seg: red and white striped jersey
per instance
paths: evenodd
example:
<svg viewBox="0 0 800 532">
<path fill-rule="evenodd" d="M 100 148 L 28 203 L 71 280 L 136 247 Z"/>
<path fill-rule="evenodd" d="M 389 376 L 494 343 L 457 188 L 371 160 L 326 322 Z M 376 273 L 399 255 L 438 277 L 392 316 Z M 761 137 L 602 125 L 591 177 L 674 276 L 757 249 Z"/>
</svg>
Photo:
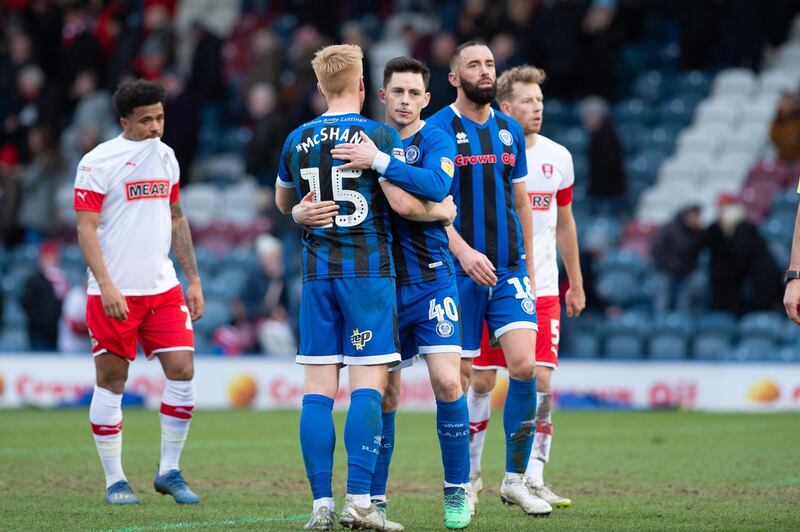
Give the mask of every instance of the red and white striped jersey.
<svg viewBox="0 0 800 532">
<path fill-rule="evenodd" d="M 572 158 L 568 150 L 563 146 L 542 135 L 538 135 L 537 140 L 533 147 L 527 148 L 528 174 L 525 182 L 533 214 L 535 285 L 537 297 L 559 295 L 556 239 L 557 207 L 571 203 L 574 183 L 574 171 Z"/>
<path fill-rule="evenodd" d="M 157 138 L 138 141 L 126 140 L 121 135 L 99 145 L 80 159 L 74 186 L 74 209 L 100 212 L 98 235 L 105 265 L 116 287 L 125 295 L 135 296 L 161 294 L 178 284 L 176 272 L 168 256 L 171 246 L 172 227 L 170 203 L 178 200 L 180 172 L 173 150 Z M 90 270 L 88 284 L 88 294 L 100 295 L 98 284 Z"/>
</svg>

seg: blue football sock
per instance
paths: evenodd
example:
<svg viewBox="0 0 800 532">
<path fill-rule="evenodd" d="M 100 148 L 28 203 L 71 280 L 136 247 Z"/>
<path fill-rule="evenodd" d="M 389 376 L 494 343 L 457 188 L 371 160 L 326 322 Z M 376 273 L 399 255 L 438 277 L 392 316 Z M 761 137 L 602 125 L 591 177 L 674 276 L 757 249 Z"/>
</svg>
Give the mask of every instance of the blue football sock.
<svg viewBox="0 0 800 532">
<path fill-rule="evenodd" d="M 370 489 L 370 495 L 373 496 L 385 495 L 389 469 L 394 447 L 395 431 L 395 423 L 396 411 L 385 413 L 382 414 L 382 429 L 380 453 L 377 459 Z"/>
<path fill-rule="evenodd" d="M 348 458 L 347 493 L 355 495 L 370 494 L 370 487 L 380 449 L 380 442 L 382 431 L 381 402 L 382 396 L 376 389 L 362 388 L 352 391 L 351 396 L 351 401 L 346 420 L 344 437 Z"/>
<path fill-rule="evenodd" d="M 525 473 L 535 433 L 536 391 L 535 378 L 526 381 L 510 378 L 504 410 L 504 426 L 506 438 L 506 471 L 510 473 Z"/>
<path fill-rule="evenodd" d="M 436 422 L 441 451 L 444 470 L 445 483 L 457 485 L 469 482 L 469 443 L 470 439 L 469 420 L 469 413 L 466 398 L 463 394 L 459 399 L 451 402 L 436 401 L 437 411 Z"/>
<path fill-rule="evenodd" d="M 301 447 L 307 475 L 314 499 L 326 497 L 332 497 L 332 472 L 335 443 L 335 430 L 332 417 L 333 399 L 323 395 L 315 394 L 306 394 L 303 398 L 300 420 L 300 435 Z"/>
</svg>

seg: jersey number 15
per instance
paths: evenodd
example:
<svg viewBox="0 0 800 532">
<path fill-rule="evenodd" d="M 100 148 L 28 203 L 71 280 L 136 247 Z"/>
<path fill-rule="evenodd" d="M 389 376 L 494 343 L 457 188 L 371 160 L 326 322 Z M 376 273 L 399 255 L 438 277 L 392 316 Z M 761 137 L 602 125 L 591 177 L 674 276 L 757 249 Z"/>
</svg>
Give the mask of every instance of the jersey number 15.
<svg viewBox="0 0 800 532">
<path fill-rule="evenodd" d="M 363 170 L 340 170 L 336 167 L 332 167 L 331 173 L 333 200 L 339 202 L 346 202 L 354 205 L 354 213 L 346 215 L 336 215 L 335 224 L 341 227 L 355 227 L 364 221 L 368 214 L 368 203 L 365 197 L 358 191 L 343 189 L 343 179 L 358 179 L 361 175 Z M 315 201 L 321 201 L 320 168 L 300 168 L 301 178 L 309 182 L 310 190 L 315 194 Z M 332 227 L 331 223 L 324 227 Z"/>
</svg>

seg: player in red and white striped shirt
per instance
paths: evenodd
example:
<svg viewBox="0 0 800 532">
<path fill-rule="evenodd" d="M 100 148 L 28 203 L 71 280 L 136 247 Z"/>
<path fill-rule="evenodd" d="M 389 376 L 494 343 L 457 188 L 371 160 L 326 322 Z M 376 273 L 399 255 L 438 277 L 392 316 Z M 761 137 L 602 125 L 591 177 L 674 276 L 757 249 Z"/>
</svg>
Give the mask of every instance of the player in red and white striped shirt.
<svg viewBox="0 0 800 532">
<path fill-rule="evenodd" d="M 165 92 L 162 85 L 140 80 L 121 84 L 112 99 L 123 130 L 121 135 L 96 147 L 80 161 L 75 182 L 74 200 L 80 246 L 89 268 L 87 319 L 96 371 L 96 383 L 90 409 L 90 421 L 106 478 L 106 499 L 113 504 L 137 504 L 138 500 L 127 481 L 121 465 L 122 419 L 121 403 L 129 365 L 135 359 L 138 341 L 148 358 L 158 357 L 166 377 L 161 405 L 161 456 L 154 486 L 158 492 L 172 495 L 178 503 L 195 504 L 200 500 L 186 485 L 179 468 L 179 459 L 194 409 L 193 357 L 194 345 L 192 322 L 202 316 L 204 301 L 189 226 L 179 204 L 179 168 L 173 150 L 159 140 L 163 134 Z M 185 298 L 168 254 L 171 248 L 191 282 Z"/>
<path fill-rule="evenodd" d="M 565 297 L 568 317 L 577 317 L 584 308 L 585 302 L 575 222 L 572 212 L 572 195 L 574 180 L 572 157 L 565 147 L 540 134 L 542 121 L 543 97 L 540 85 L 546 77 L 542 70 L 529 66 L 522 66 L 508 70 L 498 78 L 498 100 L 501 110 L 518 121 L 525 132 L 528 167 L 526 186 L 532 210 L 533 226 L 536 302 L 539 330 L 536 346 L 537 405 L 535 438 L 525 475 L 527 484 L 532 494 L 546 501 L 553 507 L 569 506 L 572 501 L 557 495 L 543 483 L 543 469 L 549 458 L 552 433 L 551 406 L 551 376 L 558 363 L 560 308 L 556 248 L 561 253 L 570 285 Z M 480 476 L 480 462 L 490 411 L 490 394 L 495 385 L 497 369 L 506 365 L 500 348 L 492 348 L 485 328 L 480 355 L 473 360 L 473 373 L 468 399 L 472 440 L 470 448 L 471 472 L 474 494 L 483 486 Z"/>
</svg>

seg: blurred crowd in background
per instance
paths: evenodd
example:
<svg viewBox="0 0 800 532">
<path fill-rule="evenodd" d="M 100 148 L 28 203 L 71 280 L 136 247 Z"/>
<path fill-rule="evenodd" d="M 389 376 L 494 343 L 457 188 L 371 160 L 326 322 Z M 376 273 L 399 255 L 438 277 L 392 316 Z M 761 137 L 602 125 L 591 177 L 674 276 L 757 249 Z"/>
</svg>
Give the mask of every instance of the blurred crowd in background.
<svg viewBox="0 0 800 532">
<path fill-rule="evenodd" d="M 703 201 L 687 202 L 666 219 L 646 222 L 636 217 L 637 205 L 704 98 L 708 98 L 716 72 L 732 68 L 761 72 L 791 35 L 800 0 L 375 0 L 6 0 L 0 9 L 0 270 L 3 274 L 0 348 L 86 352 L 89 342 L 83 317 L 85 269 L 76 241 L 71 188 L 78 160 L 90 149 L 121 132 L 109 98 L 120 81 L 138 77 L 163 81 L 168 93 L 164 141 L 174 148 L 182 170 L 182 203 L 192 225 L 208 304 L 205 318 L 197 323 L 197 351 L 225 354 L 258 353 L 290 357 L 295 352 L 300 285 L 300 229 L 276 211 L 272 199 L 279 154 L 286 134 L 299 124 L 325 111 L 309 61 L 318 48 L 334 42 L 356 43 L 365 49 L 366 115 L 381 120 L 384 113 L 375 95 L 386 59 L 407 54 L 426 62 L 431 70 L 431 102 L 423 117 L 454 101 L 455 91 L 447 81 L 450 55 L 461 41 L 485 39 L 494 53 L 498 72 L 526 62 L 546 69 L 544 134 L 568 146 L 576 162 L 575 206 L 589 306 L 585 326 L 634 312 L 651 324 L 678 311 L 684 317 L 714 309 L 735 317 L 780 309 L 780 276 L 789 252 L 785 228 L 772 240 L 762 227 L 772 201 L 759 219 L 753 219 L 747 198 L 736 191 L 713 198 L 715 209 L 709 214 Z M 790 82 L 769 117 L 772 146 L 757 155 L 784 173 L 774 197 L 791 207 L 800 154 L 800 98 Z M 564 352 L 607 351 L 600 342 L 577 345 L 581 321 L 572 327 L 564 321 Z M 612 279 L 621 270 L 634 272 L 636 278 Z"/>
</svg>

